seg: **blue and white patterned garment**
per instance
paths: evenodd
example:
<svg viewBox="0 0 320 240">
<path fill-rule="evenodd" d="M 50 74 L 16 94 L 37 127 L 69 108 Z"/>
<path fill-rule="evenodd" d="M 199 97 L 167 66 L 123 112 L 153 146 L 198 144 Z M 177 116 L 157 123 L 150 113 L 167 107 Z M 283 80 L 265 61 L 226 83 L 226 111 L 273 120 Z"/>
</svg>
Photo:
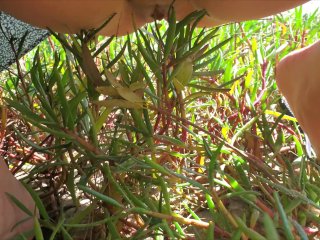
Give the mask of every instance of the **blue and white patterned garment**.
<svg viewBox="0 0 320 240">
<path fill-rule="evenodd" d="M 8 15 L 3 12 L 0 12 L 0 72 L 7 68 L 18 59 L 38 45 L 40 42 L 51 34 L 46 30 L 37 28 L 30 25 L 14 18 Z"/>
</svg>

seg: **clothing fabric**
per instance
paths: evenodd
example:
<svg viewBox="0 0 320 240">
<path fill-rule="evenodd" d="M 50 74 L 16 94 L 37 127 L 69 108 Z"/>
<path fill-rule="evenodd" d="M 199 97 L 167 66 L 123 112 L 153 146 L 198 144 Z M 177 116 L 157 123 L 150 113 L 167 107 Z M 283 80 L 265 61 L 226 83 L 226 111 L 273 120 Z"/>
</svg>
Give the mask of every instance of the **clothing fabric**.
<svg viewBox="0 0 320 240">
<path fill-rule="evenodd" d="M 37 28 L 21 21 L 3 12 L 0 12 L 0 72 L 8 68 L 11 64 L 31 50 L 47 37 L 51 34 L 46 30 Z"/>
</svg>

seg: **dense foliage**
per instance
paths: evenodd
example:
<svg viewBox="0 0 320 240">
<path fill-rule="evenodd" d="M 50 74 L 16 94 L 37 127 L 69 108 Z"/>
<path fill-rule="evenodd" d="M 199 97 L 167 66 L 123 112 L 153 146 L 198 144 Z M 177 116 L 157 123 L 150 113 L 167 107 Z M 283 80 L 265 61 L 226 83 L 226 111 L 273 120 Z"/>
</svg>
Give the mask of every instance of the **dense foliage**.
<svg viewBox="0 0 320 240">
<path fill-rule="evenodd" d="M 125 37 L 97 37 L 95 31 L 85 32 L 78 36 L 55 34 L 9 70 L 1 74 L 2 90 L 2 127 L 3 155 L 11 164 L 13 173 L 26 173 L 23 178 L 30 188 L 41 214 L 40 225 L 50 230 L 45 239 L 154 239 L 316 239 L 318 233 L 320 189 L 319 166 L 315 157 L 307 157 L 304 148 L 304 136 L 294 117 L 289 116 L 279 103 L 280 96 L 275 83 L 275 68 L 277 61 L 291 51 L 314 42 L 319 36 L 318 14 L 303 15 L 300 8 L 290 15 L 281 15 L 269 19 L 232 24 L 212 29 L 197 29 L 196 24 L 205 12 L 198 11 L 176 24 L 174 11 L 169 11 L 169 22 L 155 22 Z M 36 228 L 36 239 L 43 239 L 44 229 Z"/>
</svg>

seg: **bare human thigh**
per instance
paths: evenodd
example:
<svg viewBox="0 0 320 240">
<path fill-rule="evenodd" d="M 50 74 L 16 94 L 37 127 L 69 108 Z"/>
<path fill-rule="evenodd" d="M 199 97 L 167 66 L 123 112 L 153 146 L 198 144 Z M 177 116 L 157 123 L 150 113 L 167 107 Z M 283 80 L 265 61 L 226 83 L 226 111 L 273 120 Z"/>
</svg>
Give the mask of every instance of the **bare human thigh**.
<svg viewBox="0 0 320 240">
<path fill-rule="evenodd" d="M 104 35 L 123 35 L 134 31 L 133 21 L 137 28 L 156 19 L 165 18 L 172 0 L 76 0 L 0 0 L 0 10 L 10 14 L 19 19 L 36 26 L 44 28 L 49 28 L 57 32 L 70 33 L 79 33 L 82 29 L 87 30 L 98 27 L 106 21 L 112 14 L 116 14 L 110 22 L 100 33 Z M 175 0 L 174 5 L 178 21 L 180 20 L 192 11 L 206 9 L 208 13 L 201 22 L 199 26 L 203 26 L 210 27 L 233 21 L 242 21 L 264 17 L 284 11 L 307 2 L 307 0 L 248 0 Z"/>
<path fill-rule="evenodd" d="M 1 175 L 0 184 L 0 240 L 8 240 L 15 236 L 28 231 L 32 230 L 34 224 L 33 218 L 29 216 L 24 212 L 8 197 L 6 193 L 8 193 L 12 195 L 16 198 L 26 207 L 33 213 L 36 205 L 30 195 L 20 182 L 12 175 L 8 168 L 3 159 L 0 159 L 0 177 Z"/>
<path fill-rule="evenodd" d="M 306 132 L 318 156 L 320 153 L 320 113 L 319 109 L 320 103 L 320 56 L 320 41 L 319 41 L 311 45 L 291 53 L 281 60 L 276 69 L 276 78 L 278 86 L 280 90 L 287 100 L 294 114 L 302 128 Z"/>
<path fill-rule="evenodd" d="M 71 0 L 0 0 L 0 9 L 24 21 L 43 28 L 50 28 L 55 31 L 69 33 L 77 33 L 82 29 L 89 29 L 98 27 L 115 12 L 117 14 L 101 33 L 105 35 L 122 35 L 133 31 L 133 20 L 138 28 L 156 18 L 165 18 L 171 0 L 84 0 L 75 1 Z M 320 68 L 316 66 L 320 59 L 319 42 L 310 47 L 294 53 L 282 60 L 278 66 L 277 79 L 279 87 L 284 94 L 305 131 L 310 135 L 310 138 L 318 153 L 320 144 L 320 128 L 316 127 L 320 119 L 320 115 L 314 110 L 314 106 L 318 106 L 320 101 L 318 97 Z M 308 0 L 279 0 L 275 1 L 265 0 L 190 0 L 176 0 L 174 5 L 177 12 L 177 19 L 181 20 L 184 16 L 192 11 L 205 8 L 208 14 L 199 25 L 209 27 L 233 21 L 240 21 L 263 17 L 283 11 L 302 4 Z M 14 225 L 28 216 L 24 213 L 7 198 L 5 191 L 15 196 L 33 212 L 34 204 L 30 196 L 20 183 L 12 176 L 4 162 L 0 160 L 0 239 L 7 239 L 19 233 L 33 228 L 32 220 L 28 220 L 11 231 Z"/>
</svg>

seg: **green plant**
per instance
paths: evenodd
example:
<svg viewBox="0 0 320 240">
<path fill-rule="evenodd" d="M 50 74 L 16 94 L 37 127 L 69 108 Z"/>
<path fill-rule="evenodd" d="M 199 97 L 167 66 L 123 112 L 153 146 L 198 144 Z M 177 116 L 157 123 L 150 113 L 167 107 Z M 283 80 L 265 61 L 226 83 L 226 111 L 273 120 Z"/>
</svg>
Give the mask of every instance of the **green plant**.
<svg viewBox="0 0 320 240">
<path fill-rule="evenodd" d="M 319 190 L 318 164 L 314 159 L 306 159 L 302 144 L 302 137 L 294 118 L 282 114 L 278 104 L 279 96 L 273 79 L 276 59 L 305 41 L 299 34 L 308 27 L 288 22 L 289 16 L 278 16 L 276 25 L 273 21 L 252 21 L 211 29 L 196 29 L 197 23 L 206 12 L 200 11 L 192 13 L 176 24 L 174 10 L 170 9 L 168 23 L 158 21 L 122 38 L 95 38 L 91 32 L 76 36 L 55 34 L 34 53 L 33 59 L 27 58 L 25 66 L 16 68 L 27 70 L 21 74 L 7 73 L 5 100 L 15 121 L 21 128 L 8 124 L 7 129 L 16 140 L 22 159 L 13 172 L 30 165 L 34 166 L 26 178 L 34 186 L 40 197 L 31 188 L 41 215 L 40 224 L 52 230 L 50 238 L 75 239 L 145 239 L 149 237 L 156 239 L 240 239 L 277 239 L 283 234 L 289 239 L 313 237 L 312 227 L 318 226 Z M 310 19 L 317 16 L 312 14 L 307 22 L 312 38 L 316 28 Z M 287 49 L 283 39 L 290 38 L 297 41 Z M 295 15 L 298 20 L 304 18 L 297 9 Z M 43 233 L 38 229 L 40 239 Z"/>
</svg>

